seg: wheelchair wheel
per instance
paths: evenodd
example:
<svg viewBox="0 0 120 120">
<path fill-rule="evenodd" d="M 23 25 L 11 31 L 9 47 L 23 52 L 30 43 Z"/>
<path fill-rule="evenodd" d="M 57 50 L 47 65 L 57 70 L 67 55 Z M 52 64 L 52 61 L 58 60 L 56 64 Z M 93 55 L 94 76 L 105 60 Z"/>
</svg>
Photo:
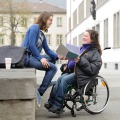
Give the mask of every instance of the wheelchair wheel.
<svg viewBox="0 0 120 120">
<path fill-rule="evenodd" d="M 74 103 L 74 99 L 71 97 L 75 94 L 76 90 L 71 86 L 68 86 L 66 92 L 64 102 L 64 106 L 68 108 L 70 110 L 74 109 L 73 108 Z"/>
<path fill-rule="evenodd" d="M 98 114 L 102 112 L 106 108 L 109 98 L 109 88 L 107 83 L 103 77 L 99 76 L 95 79 L 94 79 L 95 81 L 94 82 L 92 81 L 88 82 L 85 87 L 84 89 L 83 96 L 83 100 L 84 108 L 88 113 L 93 114 Z"/>
</svg>

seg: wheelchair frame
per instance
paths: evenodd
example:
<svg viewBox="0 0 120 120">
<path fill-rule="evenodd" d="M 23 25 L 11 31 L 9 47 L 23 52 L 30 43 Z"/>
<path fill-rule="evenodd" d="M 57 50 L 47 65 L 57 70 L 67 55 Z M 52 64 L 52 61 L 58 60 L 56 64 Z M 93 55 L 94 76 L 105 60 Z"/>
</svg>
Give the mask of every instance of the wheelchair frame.
<svg viewBox="0 0 120 120">
<path fill-rule="evenodd" d="M 67 107 L 70 111 L 71 109 L 71 114 L 74 118 L 76 116 L 75 112 L 75 108 L 77 111 L 81 111 L 79 110 L 83 109 L 87 112 L 91 114 L 98 114 L 105 110 L 106 107 L 108 103 L 109 97 L 109 89 L 108 85 L 106 81 L 103 77 L 99 76 L 96 77 L 96 78 L 88 82 L 85 86 L 80 89 L 76 88 L 76 87 L 71 85 L 67 87 L 66 94 L 64 100 L 63 106 L 64 108 Z M 106 90 L 107 94 L 105 102 L 102 108 L 101 108 L 97 110 L 92 110 L 88 107 L 92 105 L 90 103 L 91 101 L 93 106 L 97 104 L 98 104 L 97 101 L 97 89 L 98 83 L 100 80 L 102 84 Z M 69 101 L 73 103 L 72 106 L 72 108 L 68 103 Z M 77 107 L 77 102 L 78 102 L 82 105 L 78 107 Z M 74 90 L 74 93 L 72 93 L 72 90 Z M 89 99 L 92 98 L 91 100 Z M 86 97 L 88 98 L 85 98 Z"/>
<path fill-rule="evenodd" d="M 77 111 L 81 111 L 79 110 L 83 109 L 87 112 L 91 114 L 98 114 L 105 110 L 105 109 L 107 106 L 109 99 L 109 88 L 108 84 L 105 79 L 101 76 L 98 75 L 96 78 L 90 81 L 84 86 L 79 89 L 75 86 L 71 85 L 67 86 L 66 91 L 66 92 L 63 102 L 63 110 L 66 106 L 71 112 L 71 114 L 74 118 L 76 115 L 75 110 Z M 97 110 L 92 110 L 88 107 L 91 106 L 90 102 L 92 102 L 92 105 L 96 105 L 97 103 L 97 87 L 99 83 L 99 81 L 101 82 L 103 87 L 106 88 L 106 99 L 104 104 L 103 107 Z M 54 81 L 48 86 L 51 87 L 52 85 L 52 90 L 53 88 L 56 83 L 56 81 Z M 73 103 L 72 106 L 68 104 L 68 102 L 72 102 Z M 77 102 L 78 102 L 82 105 L 78 106 L 77 106 Z M 73 89 L 74 91 L 72 94 Z M 89 99 L 92 98 L 91 100 Z M 101 88 L 100 90 L 102 90 Z"/>
</svg>

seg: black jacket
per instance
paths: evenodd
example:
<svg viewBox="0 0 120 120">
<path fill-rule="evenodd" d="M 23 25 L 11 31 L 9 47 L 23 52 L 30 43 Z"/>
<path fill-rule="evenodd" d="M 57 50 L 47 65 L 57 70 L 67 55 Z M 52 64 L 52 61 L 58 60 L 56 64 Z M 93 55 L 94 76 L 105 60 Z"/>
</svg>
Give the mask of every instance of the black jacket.
<svg viewBox="0 0 120 120">
<path fill-rule="evenodd" d="M 86 83 L 96 77 L 98 74 L 102 64 L 101 56 L 98 51 L 93 45 L 92 47 L 91 47 L 87 49 L 80 55 L 80 59 L 76 64 L 75 70 L 77 82 L 79 86 L 85 85 Z"/>
</svg>

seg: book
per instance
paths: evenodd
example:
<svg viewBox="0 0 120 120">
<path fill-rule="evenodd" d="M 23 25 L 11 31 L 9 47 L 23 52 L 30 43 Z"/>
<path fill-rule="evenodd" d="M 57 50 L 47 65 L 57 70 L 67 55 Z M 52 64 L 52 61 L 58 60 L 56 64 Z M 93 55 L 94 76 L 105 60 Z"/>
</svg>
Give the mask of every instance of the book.
<svg viewBox="0 0 120 120">
<path fill-rule="evenodd" d="M 58 48 L 57 47 L 56 53 L 63 56 L 64 57 L 69 59 L 73 59 L 78 57 L 80 53 L 80 47 L 78 46 L 73 45 L 66 43 L 68 44 L 64 45 L 61 43 Z"/>
</svg>

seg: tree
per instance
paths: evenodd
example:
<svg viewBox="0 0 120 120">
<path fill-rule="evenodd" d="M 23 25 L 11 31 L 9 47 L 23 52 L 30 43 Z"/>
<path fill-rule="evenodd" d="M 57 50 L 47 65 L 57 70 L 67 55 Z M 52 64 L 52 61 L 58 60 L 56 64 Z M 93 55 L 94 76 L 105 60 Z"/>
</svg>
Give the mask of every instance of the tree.
<svg viewBox="0 0 120 120">
<path fill-rule="evenodd" d="M 4 34 L 10 39 L 10 43 L 11 45 L 15 45 L 15 38 L 16 34 L 21 32 L 20 28 L 22 27 L 22 28 L 26 27 L 27 23 L 27 20 L 31 17 L 27 17 L 30 16 L 31 12 L 31 10 L 28 3 L 27 4 L 26 0 L 24 0 L 21 2 L 16 2 L 12 0 L 0 0 L 0 15 L 1 19 L 0 19 L 1 21 L 0 22 L 2 22 L 2 26 L 1 25 L 0 27 L 2 27 L 2 32 Z"/>
</svg>

